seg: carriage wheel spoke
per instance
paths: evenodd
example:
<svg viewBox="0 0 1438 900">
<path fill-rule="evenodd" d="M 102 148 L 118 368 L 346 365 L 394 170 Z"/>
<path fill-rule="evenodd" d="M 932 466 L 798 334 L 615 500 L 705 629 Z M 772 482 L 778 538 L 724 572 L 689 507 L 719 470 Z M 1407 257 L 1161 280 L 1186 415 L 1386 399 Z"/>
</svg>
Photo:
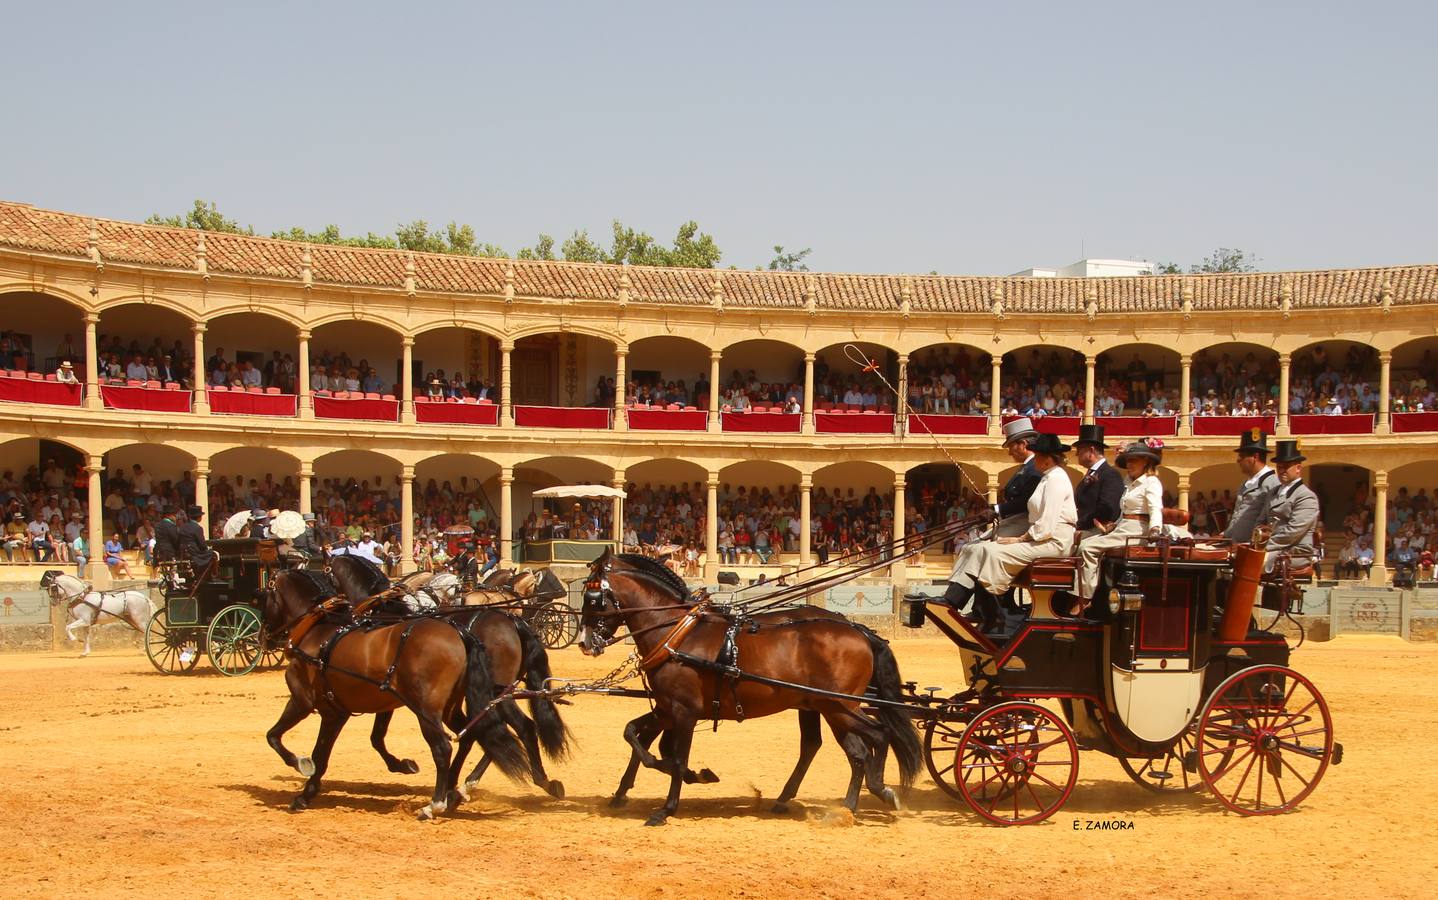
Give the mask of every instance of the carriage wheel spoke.
<svg viewBox="0 0 1438 900">
<path fill-rule="evenodd" d="M 1317 699 L 1313 698 L 1301 709 L 1291 715 L 1280 725 L 1271 726 L 1276 730 L 1281 730 L 1289 726 L 1301 716 L 1302 716 L 1311 708 L 1316 705 Z"/>
<path fill-rule="evenodd" d="M 1249 757 L 1250 759 L 1249 764 L 1238 784 L 1231 795 L 1234 800 L 1238 800 L 1241 795 L 1248 778 L 1251 773 L 1254 766 L 1258 760 L 1258 755 L 1250 752 Z"/>
<path fill-rule="evenodd" d="M 1255 749 L 1250 745 L 1241 756 L 1230 760 L 1228 764 L 1212 774 L 1212 780 L 1216 782 L 1220 781 L 1230 773 L 1240 764 L 1246 759 L 1253 757 L 1255 753 Z"/>
<path fill-rule="evenodd" d="M 1302 774 L 1281 755 L 1279 759 L 1284 768 L 1287 768 L 1300 782 L 1305 787 L 1311 783 L 1311 778 Z"/>
</svg>

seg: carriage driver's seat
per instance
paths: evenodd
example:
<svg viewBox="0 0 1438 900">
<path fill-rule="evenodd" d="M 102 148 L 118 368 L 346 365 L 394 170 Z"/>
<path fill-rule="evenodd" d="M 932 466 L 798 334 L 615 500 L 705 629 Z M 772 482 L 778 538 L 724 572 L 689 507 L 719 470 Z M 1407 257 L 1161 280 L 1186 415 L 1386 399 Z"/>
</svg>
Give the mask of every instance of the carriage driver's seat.
<svg viewBox="0 0 1438 900">
<path fill-rule="evenodd" d="M 1014 580 L 1014 585 L 1025 589 L 1030 598 L 1029 619 L 1073 619 L 1077 617 L 1078 578 L 1082 560 L 1077 556 L 1043 558 L 1030 563 Z"/>
</svg>

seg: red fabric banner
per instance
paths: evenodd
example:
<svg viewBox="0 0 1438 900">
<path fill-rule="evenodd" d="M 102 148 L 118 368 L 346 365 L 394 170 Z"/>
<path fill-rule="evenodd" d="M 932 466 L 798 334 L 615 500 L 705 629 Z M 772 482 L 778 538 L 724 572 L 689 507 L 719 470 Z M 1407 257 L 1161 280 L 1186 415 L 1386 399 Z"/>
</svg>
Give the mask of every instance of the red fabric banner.
<svg viewBox="0 0 1438 900">
<path fill-rule="evenodd" d="M 724 412 L 721 416 L 722 430 L 726 432 L 741 432 L 796 433 L 800 431 L 802 416 L 798 414 L 780 413 Z"/>
<path fill-rule="evenodd" d="M 538 406 L 514 406 L 515 424 L 520 427 L 578 428 L 597 429 L 609 429 L 611 409 L 590 407 L 572 408 Z"/>
<path fill-rule="evenodd" d="M 1438 412 L 1421 412 L 1417 413 L 1392 413 L 1392 432 L 1397 433 L 1430 432 L 1438 431 Z"/>
<path fill-rule="evenodd" d="M 415 403 L 416 421 L 422 424 L 459 424 L 485 426 L 497 426 L 499 421 L 499 407 L 495 404 L 484 404 L 433 402 L 416 398 Z"/>
<path fill-rule="evenodd" d="M 1105 437 L 1163 437 L 1172 436 L 1177 433 L 1177 417 L 1171 415 L 1154 417 L 1130 416 L 1104 416 L 1095 418 L 1095 424 L 1104 427 Z"/>
<path fill-rule="evenodd" d="M 1082 418 L 1078 416 L 1061 416 L 1049 415 L 1033 419 L 1035 429 L 1039 432 L 1064 436 L 1077 435 Z M 1002 420 L 1004 424 L 1022 417 L 1016 416 L 1005 416 Z"/>
<path fill-rule="evenodd" d="M 912 414 L 908 420 L 908 430 L 909 434 L 962 435 L 981 435 L 987 432 L 989 417 L 981 415 L 958 415 Z"/>
<path fill-rule="evenodd" d="M 1274 416 L 1194 416 L 1193 421 L 1193 432 L 1195 436 L 1239 436 L 1256 427 L 1270 435 L 1274 434 L 1276 429 L 1276 420 Z"/>
<path fill-rule="evenodd" d="M 207 394 L 212 412 L 222 414 L 253 415 L 293 417 L 297 414 L 297 399 L 295 395 L 287 394 L 257 394 L 245 392 L 218 392 L 210 390 Z"/>
<path fill-rule="evenodd" d="M 1303 414 L 1290 416 L 1290 426 L 1293 434 L 1302 435 L 1352 435 L 1373 434 L 1374 414 L 1315 415 Z"/>
<path fill-rule="evenodd" d="M 315 396 L 313 400 L 315 417 L 320 418 L 343 419 L 353 419 L 392 422 L 399 421 L 399 401 L 378 399 L 341 399 Z"/>
<path fill-rule="evenodd" d="M 191 409 L 192 394 L 188 391 L 109 385 L 100 386 L 104 407 L 124 410 L 181 413 L 188 413 Z"/>
<path fill-rule="evenodd" d="M 629 429 L 645 430 L 707 431 L 708 413 L 703 410 L 669 410 L 640 408 L 626 410 Z"/>
<path fill-rule="evenodd" d="M 891 413 L 854 414 L 827 412 L 815 412 L 816 431 L 820 433 L 833 434 L 893 434 L 895 416 Z"/>
<path fill-rule="evenodd" d="M 0 377 L 0 400 L 55 405 L 80 406 L 82 401 L 82 384 L 69 385 L 55 382 L 7 377 Z"/>
</svg>

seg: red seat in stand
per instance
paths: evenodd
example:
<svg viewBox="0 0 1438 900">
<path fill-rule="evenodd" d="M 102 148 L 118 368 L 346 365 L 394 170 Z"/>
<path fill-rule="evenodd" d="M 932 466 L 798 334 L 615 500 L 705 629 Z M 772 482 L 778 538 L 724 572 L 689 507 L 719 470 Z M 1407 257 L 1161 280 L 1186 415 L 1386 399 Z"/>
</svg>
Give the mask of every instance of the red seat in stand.
<svg viewBox="0 0 1438 900">
<path fill-rule="evenodd" d="M 281 390 L 277 387 L 267 387 L 264 392 L 268 395 L 277 395 L 281 394 Z"/>
</svg>

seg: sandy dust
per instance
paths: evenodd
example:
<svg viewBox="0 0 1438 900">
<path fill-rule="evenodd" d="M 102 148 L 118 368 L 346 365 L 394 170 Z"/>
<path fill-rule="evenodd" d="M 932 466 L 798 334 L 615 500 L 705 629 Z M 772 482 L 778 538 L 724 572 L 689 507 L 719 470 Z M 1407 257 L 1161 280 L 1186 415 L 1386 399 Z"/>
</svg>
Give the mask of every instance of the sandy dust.
<svg viewBox="0 0 1438 900">
<path fill-rule="evenodd" d="M 921 778 L 902 813 L 889 813 L 866 794 L 856 820 L 837 807 L 849 769 L 831 739 L 821 750 L 792 815 L 777 818 L 766 811 L 793 764 L 799 736 L 791 714 L 698 733 L 693 761 L 717 770 L 721 783 L 688 787 L 678 819 L 658 830 L 640 824 L 667 786 L 659 774 L 643 771 L 629 808 L 613 813 L 604 806 L 628 757 L 619 732 L 642 702 L 589 696 L 564 711 L 579 740 L 575 759 L 549 767 L 569 790 L 563 801 L 489 775 L 472 803 L 436 823 L 415 821 L 430 786 L 430 763 L 413 721 L 397 715 L 390 745 L 397 753 L 423 761 L 419 776 L 389 774 L 367 743 L 369 719 L 353 722 L 339 741 L 323 793 L 309 811 L 293 815 L 285 809 L 302 779 L 282 766 L 262 738 L 285 702 L 282 675 L 272 671 L 230 680 L 202 665 L 192 677 L 161 677 L 133 650 L 81 659 L 71 653 L 0 656 L 6 701 L 0 714 L 0 864 L 8 897 L 83 893 L 206 896 L 448 896 L 948 895 L 1149 897 L 1179 893 L 1246 896 L 1417 895 L 1434 887 L 1438 806 L 1432 757 L 1438 725 L 1438 645 L 1408 645 L 1396 639 L 1355 637 L 1303 648 L 1293 658 L 1329 698 L 1346 756 L 1299 811 L 1282 817 L 1243 819 L 1204 797 L 1158 798 L 1128 781 L 1115 761 L 1096 753 L 1082 754 L 1078 785 L 1066 808 L 1041 826 L 1002 829 L 987 825 Z M 895 644 L 905 678 L 956 687 L 959 677 L 951 645 L 926 638 Z M 556 672 L 581 677 L 607 671 L 618 659 L 587 660 L 572 648 L 554 655 Z M 290 734 L 290 748 L 309 753 L 318 721 L 312 717 Z M 1082 831 L 1084 820 L 1131 820 L 1132 831 Z"/>
</svg>

